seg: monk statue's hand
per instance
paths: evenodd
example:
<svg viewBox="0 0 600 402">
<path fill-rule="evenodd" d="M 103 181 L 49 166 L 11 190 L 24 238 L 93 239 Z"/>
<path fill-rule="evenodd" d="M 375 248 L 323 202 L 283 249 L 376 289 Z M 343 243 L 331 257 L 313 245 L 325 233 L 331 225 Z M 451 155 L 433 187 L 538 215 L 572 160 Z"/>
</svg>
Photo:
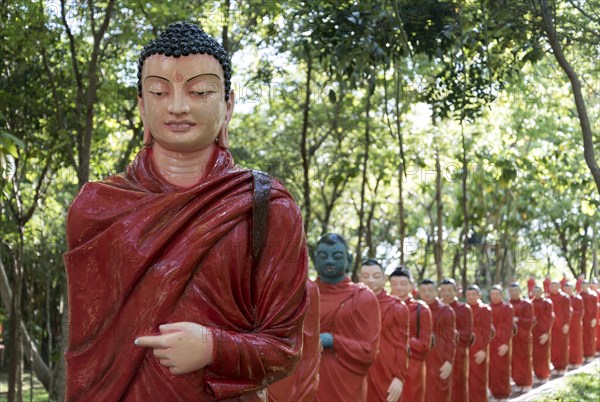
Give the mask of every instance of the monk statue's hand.
<svg viewBox="0 0 600 402">
<path fill-rule="evenodd" d="M 542 334 L 539 339 L 541 345 L 545 344 L 548 340 L 549 338 L 549 334 L 545 333 L 546 334 Z"/>
<path fill-rule="evenodd" d="M 401 380 L 397 378 L 393 378 L 389 386 L 387 391 L 388 393 L 387 397 L 386 402 L 397 402 L 399 399 L 401 395 L 403 387 L 403 384 Z"/>
<path fill-rule="evenodd" d="M 188 322 L 178 322 L 159 326 L 160 335 L 152 336 L 143 336 L 136 339 L 134 343 L 138 346 L 152 348 L 154 354 L 159 360 L 162 365 L 169 368 L 170 372 L 175 375 L 180 375 L 192 372 L 203 368 L 211 363 L 213 350 L 213 339 L 212 332 L 208 328 L 196 323 Z"/>
<path fill-rule="evenodd" d="M 446 380 L 450 375 L 452 371 L 452 365 L 449 361 L 445 361 L 440 368 L 440 377 L 442 380 Z"/>
<path fill-rule="evenodd" d="M 597 320 L 596 319 L 592 319 L 590 323 L 590 325 L 593 329 L 596 326 L 597 322 Z"/>
<path fill-rule="evenodd" d="M 569 330 L 569 325 L 567 324 L 565 324 L 562 329 L 563 334 L 567 334 Z"/>
<path fill-rule="evenodd" d="M 475 362 L 476 364 L 480 364 L 485 360 L 486 356 L 486 352 L 482 350 L 480 350 L 474 354 Z"/>
<path fill-rule="evenodd" d="M 328 348 L 333 347 L 333 340 L 334 342 L 333 335 L 330 333 L 321 333 L 320 336 L 320 340 L 323 347 L 324 348 Z"/>
<path fill-rule="evenodd" d="M 498 355 L 500 356 L 504 356 L 508 351 L 509 350 L 509 346 L 506 344 L 502 344 L 498 349 Z"/>
</svg>

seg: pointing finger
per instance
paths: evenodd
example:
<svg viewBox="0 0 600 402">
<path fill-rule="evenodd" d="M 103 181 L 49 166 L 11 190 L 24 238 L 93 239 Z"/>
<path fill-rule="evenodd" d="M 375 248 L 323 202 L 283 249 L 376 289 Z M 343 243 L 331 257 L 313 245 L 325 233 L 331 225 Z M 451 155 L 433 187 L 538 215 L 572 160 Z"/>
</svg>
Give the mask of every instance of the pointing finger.
<svg viewBox="0 0 600 402">
<path fill-rule="evenodd" d="M 168 346 L 166 342 L 166 335 L 157 335 L 155 336 L 144 336 L 137 338 L 133 343 L 140 347 L 161 348 L 167 348 Z"/>
</svg>

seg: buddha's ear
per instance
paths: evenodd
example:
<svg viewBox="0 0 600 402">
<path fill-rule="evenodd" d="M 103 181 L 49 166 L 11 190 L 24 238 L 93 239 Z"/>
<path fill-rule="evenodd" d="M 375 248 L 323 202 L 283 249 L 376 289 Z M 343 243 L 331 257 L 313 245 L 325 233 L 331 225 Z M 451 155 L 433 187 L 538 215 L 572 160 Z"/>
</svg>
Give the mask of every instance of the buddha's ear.
<svg viewBox="0 0 600 402">
<path fill-rule="evenodd" d="M 235 101 L 235 94 L 233 90 L 229 93 L 229 100 L 228 98 L 226 109 L 227 107 L 226 115 L 222 126 L 219 132 L 217 139 L 219 145 L 224 148 L 229 148 L 228 127 L 230 121 L 233 113 Z"/>
<path fill-rule="evenodd" d="M 353 257 L 352 253 L 348 252 L 348 267 L 346 271 L 348 272 L 348 273 L 352 271 Z"/>
<path fill-rule="evenodd" d="M 138 107 L 143 125 L 143 145 L 148 146 L 152 144 L 153 138 L 148 125 L 145 113 L 145 108 L 144 101 L 142 97 L 138 96 Z"/>
</svg>

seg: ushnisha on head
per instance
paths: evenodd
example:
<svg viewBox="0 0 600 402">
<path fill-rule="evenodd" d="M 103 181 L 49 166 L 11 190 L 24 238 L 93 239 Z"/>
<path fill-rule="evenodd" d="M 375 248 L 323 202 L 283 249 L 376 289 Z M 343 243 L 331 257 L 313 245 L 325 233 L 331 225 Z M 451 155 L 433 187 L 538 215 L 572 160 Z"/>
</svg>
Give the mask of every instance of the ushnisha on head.
<svg viewBox="0 0 600 402">
<path fill-rule="evenodd" d="M 186 22 L 177 22 L 168 26 L 167 29 L 151 42 L 145 46 L 138 61 L 138 96 L 142 97 L 142 70 L 146 59 L 155 54 L 160 54 L 170 57 L 178 58 L 182 56 L 186 56 L 196 54 L 207 54 L 213 56 L 219 63 L 223 70 L 225 85 L 224 97 L 225 101 L 229 100 L 231 88 L 231 77 L 232 71 L 230 58 L 224 47 L 199 27 L 194 24 Z"/>
</svg>

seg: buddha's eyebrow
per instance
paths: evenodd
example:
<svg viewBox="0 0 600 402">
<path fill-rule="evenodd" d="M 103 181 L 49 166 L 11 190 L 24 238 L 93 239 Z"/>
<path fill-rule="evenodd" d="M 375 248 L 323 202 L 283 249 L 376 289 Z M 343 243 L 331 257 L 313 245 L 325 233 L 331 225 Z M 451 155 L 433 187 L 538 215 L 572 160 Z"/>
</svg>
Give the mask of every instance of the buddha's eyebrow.
<svg viewBox="0 0 600 402">
<path fill-rule="evenodd" d="M 220 77 L 216 74 L 212 73 L 202 73 L 188 79 L 186 82 L 188 82 L 196 78 L 203 76 L 213 76 L 219 79 L 220 81 Z M 167 78 L 155 75 L 148 75 L 144 80 L 144 81 L 151 77 L 161 79 L 170 82 Z"/>
<path fill-rule="evenodd" d="M 204 74 L 199 74 L 193 77 L 192 77 L 185 82 L 188 82 L 196 78 L 207 75 L 209 76 L 213 76 L 220 80 L 220 78 L 217 74 L 211 73 L 202 73 Z"/>
</svg>

